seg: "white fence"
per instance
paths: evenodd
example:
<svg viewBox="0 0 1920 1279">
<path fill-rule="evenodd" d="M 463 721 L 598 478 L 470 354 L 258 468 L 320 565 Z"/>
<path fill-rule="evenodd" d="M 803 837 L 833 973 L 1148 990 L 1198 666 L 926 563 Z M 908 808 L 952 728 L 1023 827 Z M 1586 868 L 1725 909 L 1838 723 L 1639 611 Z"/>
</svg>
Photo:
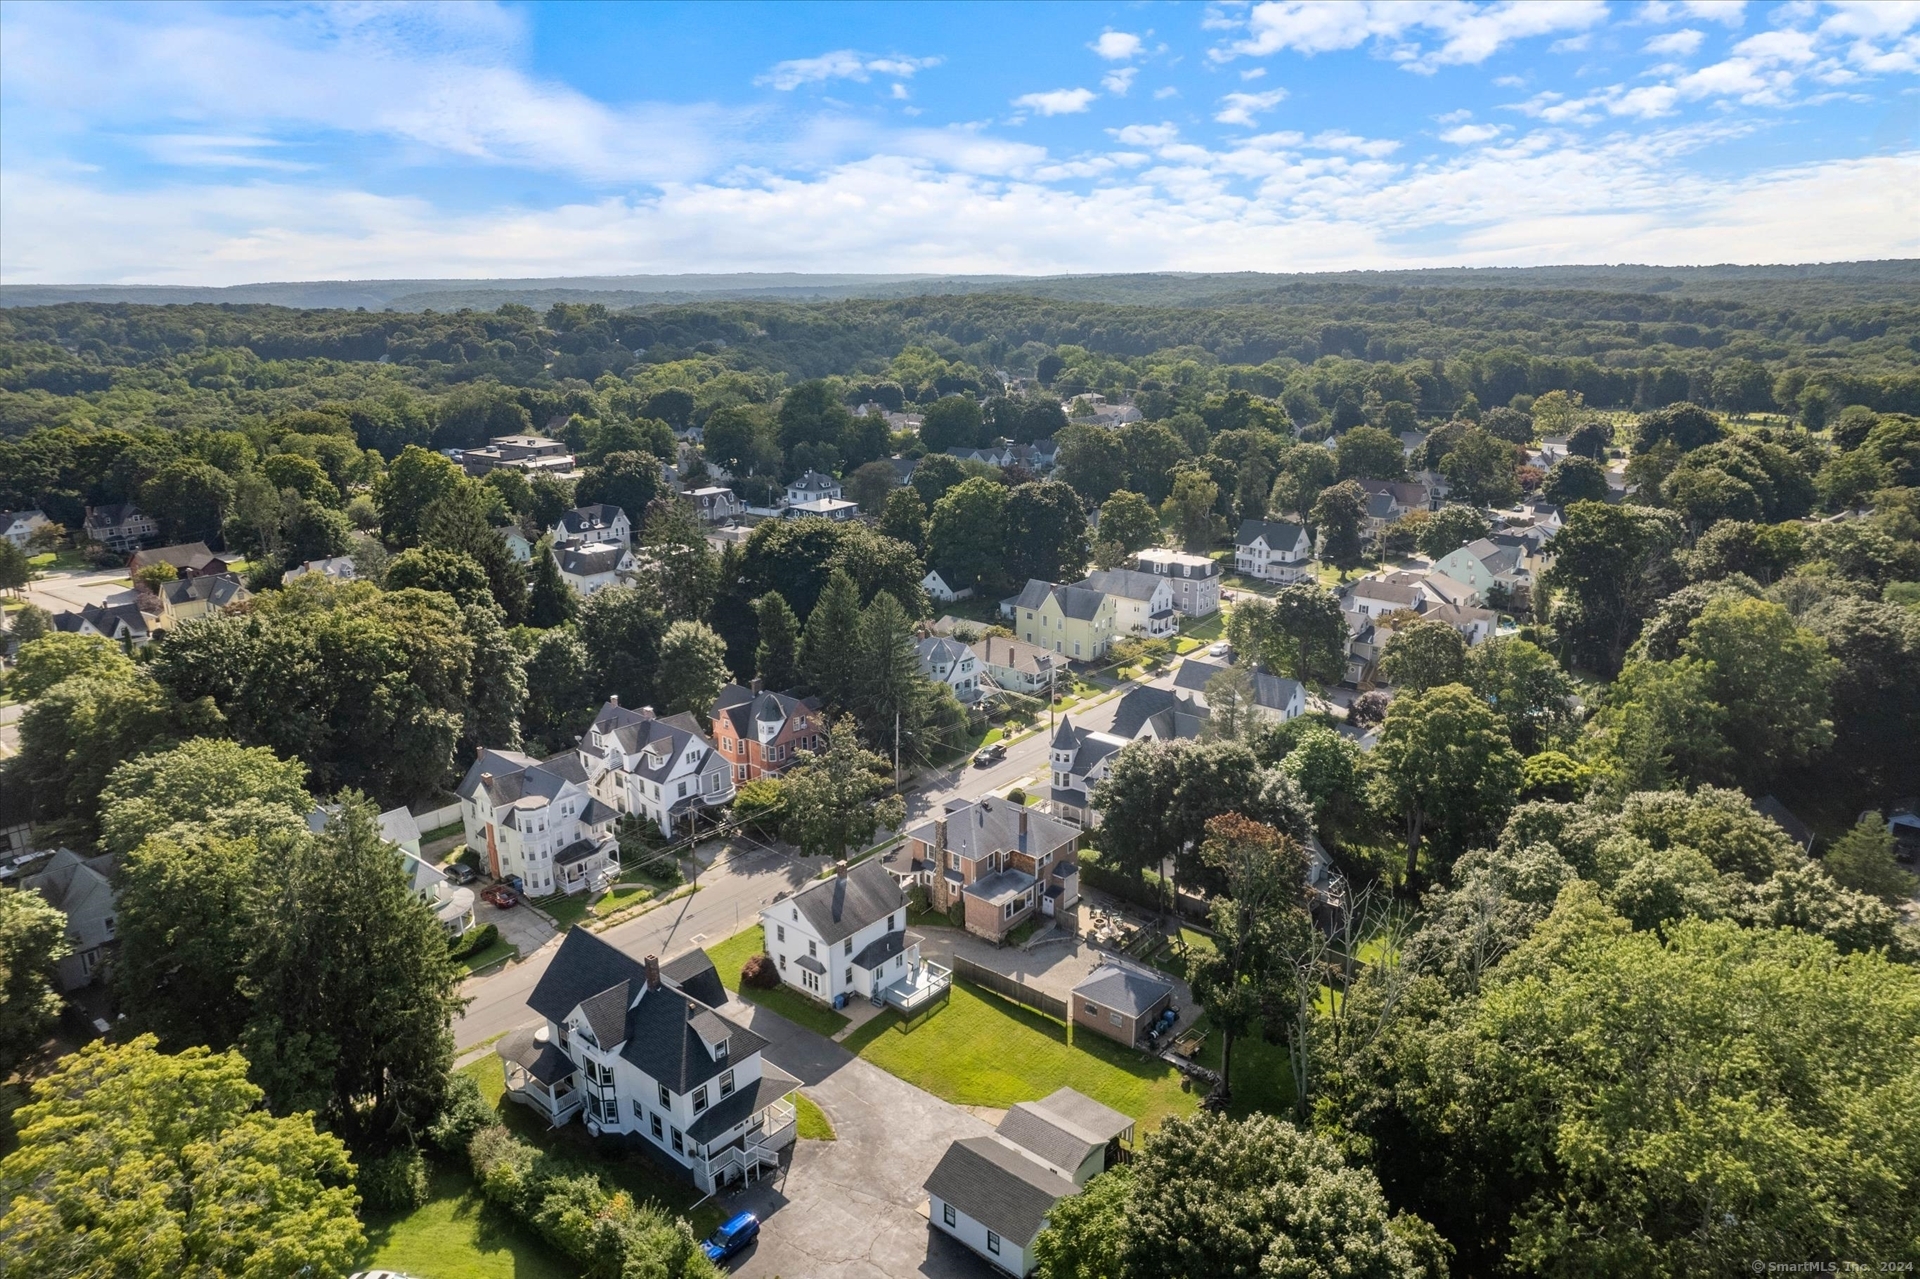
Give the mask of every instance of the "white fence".
<svg viewBox="0 0 1920 1279">
<path fill-rule="evenodd" d="M 434 830 L 460 820 L 462 816 L 462 806 L 457 802 L 436 809 L 413 813 L 414 820 L 423 833 Z"/>
</svg>

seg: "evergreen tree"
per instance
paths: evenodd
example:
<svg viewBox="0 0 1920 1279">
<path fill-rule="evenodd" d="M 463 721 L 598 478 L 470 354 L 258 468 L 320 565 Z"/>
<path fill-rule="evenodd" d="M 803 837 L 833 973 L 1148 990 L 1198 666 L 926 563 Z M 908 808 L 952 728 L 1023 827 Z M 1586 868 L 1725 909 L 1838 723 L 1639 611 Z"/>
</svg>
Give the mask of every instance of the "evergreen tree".
<svg viewBox="0 0 1920 1279">
<path fill-rule="evenodd" d="M 758 624 L 759 640 L 755 655 L 755 671 L 765 688 L 778 691 L 792 687 L 798 679 L 797 658 L 800 624 L 784 597 L 777 592 L 768 592 L 753 603 Z"/>
<path fill-rule="evenodd" d="M 720 690 L 728 681 L 724 642 L 704 623 L 683 620 L 671 623 L 661 642 L 655 693 L 667 714 L 690 711 L 704 724 Z"/>
<path fill-rule="evenodd" d="M 380 835 L 374 805 L 357 792 L 343 792 L 340 810 L 320 835 L 295 842 L 287 856 L 268 865 L 267 907 L 250 978 L 257 998 L 241 1044 L 276 1113 L 312 1110 L 352 1145 L 382 1144 L 426 1128 L 441 1104 L 453 1060 L 452 1018 L 461 1006 L 458 966 L 450 959 L 444 932 L 431 909 L 414 894 L 400 858 Z"/>
<path fill-rule="evenodd" d="M 858 590 L 852 578 L 842 571 L 834 570 L 809 617 L 801 640 L 800 669 L 810 687 L 831 707 L 845 709 L 851 705 L 856 688 L 863 675 L 859 644 L 861 616 Z"/>
<path fill-rule="evenodd" d="M 714 600 L 718 584 L 718 563 L 699 518 L 689 501 L 676 497 L 664 497 L 655 501 L 647 510 L 641 536 L 643 572 L 657 580 L 663 605 L 670 620 L 704 621 Z"/>
<path fill-rule="evenodd" d="M 551 537 L 542 537 L 534 548 L 528 604 L 528 624 L 542 629 L 549 628 L 571 621 L 577 612 L 578 597 L 560 573 L 557 561 L 553 558 Z"/>
<path fill-rule="evenodd" d="M 903 740 L 912 738 L 920 728 L 928 698 L 929 682 L 920 672 L 911 620 L 889 592 L 879 592 L 861 615 L 857 648 L 860 677 L 853 694 L 852 711 L 862 726 L 867 742 L 876 748 L 892 747 L 897 726 Z"/>
<path fill-rule="evenodd" d="M 489 512 L 498 508 L 498 497 L 482 485 L 471 482 L 430 504 L 421 517 L 421 546 L 465 553 L 484 570 L 493 597 L 511 624 L 524 619 L 526 606 L 526 572 L 509 551 L 498 529 L 488 519 Z"/>
</svg>

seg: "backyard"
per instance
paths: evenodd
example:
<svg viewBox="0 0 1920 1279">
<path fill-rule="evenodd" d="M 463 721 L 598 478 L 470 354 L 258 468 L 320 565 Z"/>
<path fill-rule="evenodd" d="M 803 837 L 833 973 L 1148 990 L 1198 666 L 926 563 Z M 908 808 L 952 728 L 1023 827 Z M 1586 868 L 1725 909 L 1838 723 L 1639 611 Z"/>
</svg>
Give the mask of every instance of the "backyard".
<svg viewBox="0 0 1920 1279">
<path fill-rule="evenodd" d="M 1003 1000 L 965 980 L 956 980 L 948 999 L 904 1028 L 899 1014 L 890 1009 L 845 1039 L 845 1046 L 873 1064 L 954 1104 L 999 1108 L 1042 1097 L 1066 1085 L 1139 1120 L 1143 1129 L 1155 1128 L 1165 1117 L 1195 1112 L 1201 1094 L 1182 1090 L 1182 1077 L 1172 1067 L 1094 1034 L 1070 1037 L 1066 1024 Z"/>
</svg>

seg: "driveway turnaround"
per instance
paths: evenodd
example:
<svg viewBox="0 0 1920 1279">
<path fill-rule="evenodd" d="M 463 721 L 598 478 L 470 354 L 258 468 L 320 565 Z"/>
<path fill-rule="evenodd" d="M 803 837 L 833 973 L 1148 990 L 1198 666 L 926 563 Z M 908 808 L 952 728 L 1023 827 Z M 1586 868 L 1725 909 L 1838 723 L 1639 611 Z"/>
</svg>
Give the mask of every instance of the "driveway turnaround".
<svg viewBox="0 0 1920 1279">
<path fill-rule="evenodd" d="M 921 1186 L 953 1139 L 986 1135 L 992 1129 L 978 1118 L 855 1057 L 839 1046 L 759 1007 L 733 999 L 725 1012 L 769 1040 L 765 1058 L 803 1080 L 803 1091 L 826 1112 L 838 1135 L 833 1142 L 801 1141 L 782 1175 L 723 1198 L 725 1212 L 754 1211 L 764 1222 L 758 1241 L 732 1271 L 749 1279 L 981 1279 L 992 1273 L 984 1262 L 940 1232 L 931 1231 L 919 1208 L 927 1197 Z"/>
</svg>

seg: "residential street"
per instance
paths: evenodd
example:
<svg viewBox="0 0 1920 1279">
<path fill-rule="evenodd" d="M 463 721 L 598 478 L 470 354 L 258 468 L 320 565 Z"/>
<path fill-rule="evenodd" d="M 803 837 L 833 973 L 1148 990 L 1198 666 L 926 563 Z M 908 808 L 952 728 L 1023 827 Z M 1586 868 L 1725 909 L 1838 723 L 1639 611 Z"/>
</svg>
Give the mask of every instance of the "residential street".
<svg viewBox="0 0 1920 1279">
<path fill-rule="evenodd" d="M 824 865 L 819 859 L 803 860 L 769 850 L 732 858 L 702 872 L 700 891 L 643 914 L 602 934 L 607 940 L 632 955 L 655 953 L 665 958 L 690 948 L 724 940 L 754 921 L 761 906 L 807 882 Z M 458 1047 L 464 1050 L 534 1019 L 524 1004 L 557 946 L 557 940 L 535 954 L 495 974 L 470 980 L 464 990 L 472 1002 L 454 1027 Z M 921 819 L 949 799 L 974 797 L 1006 788 L 1047 770 L 1048 733 L 1044 730 L 1009 748 L 1007 759 L 990 769 L 976 769 L 963 762 L 934 775 L 907 796 L 909 823 Z M 1076 721 L 1097 728 L 1111 727 L 1119 698 L 1074 714 Z M 1172 677 L 1162 674 L 1154 684 L 1168 686 Z"/>
</svg>

